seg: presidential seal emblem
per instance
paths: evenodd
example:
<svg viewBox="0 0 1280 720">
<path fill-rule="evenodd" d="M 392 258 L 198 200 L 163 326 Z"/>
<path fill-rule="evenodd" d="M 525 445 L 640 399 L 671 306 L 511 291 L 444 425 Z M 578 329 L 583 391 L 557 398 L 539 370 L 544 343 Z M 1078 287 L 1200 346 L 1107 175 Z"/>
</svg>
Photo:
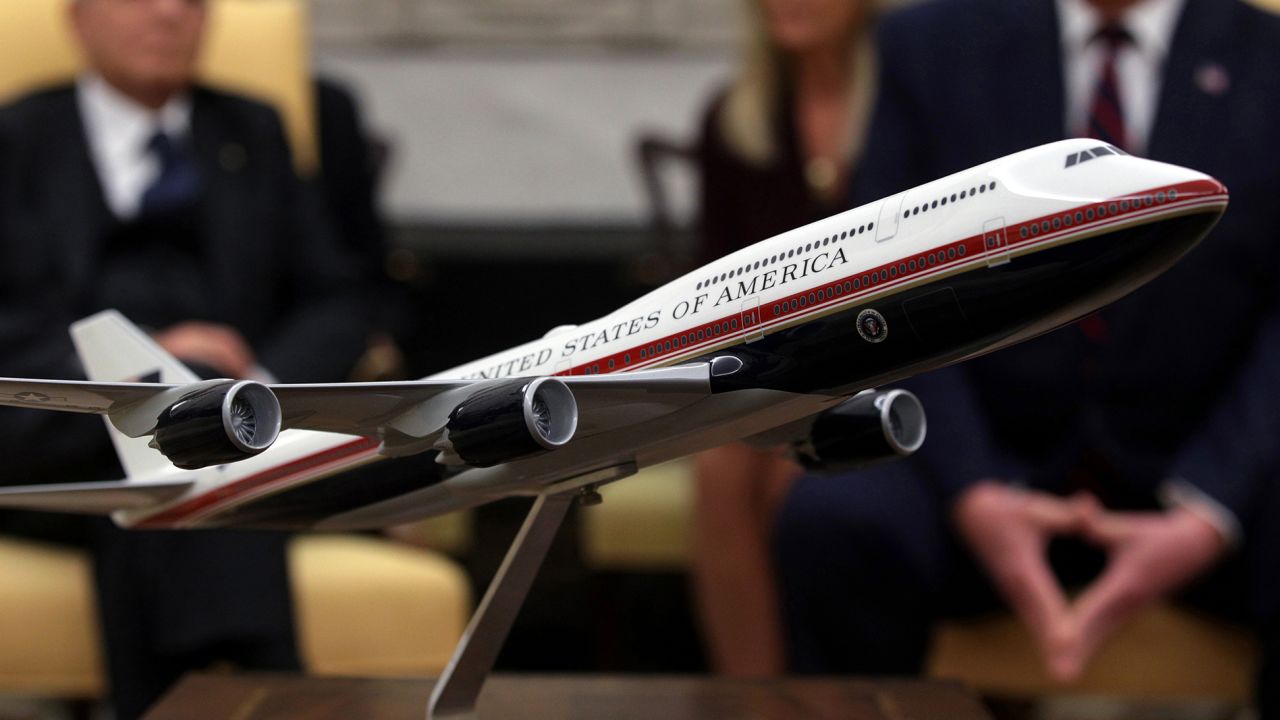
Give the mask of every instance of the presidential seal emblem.
<svg viewBox="0 0 1280 720">
<path fill-rule="evenodd" d="M 859 335 L 868 342 L 875 343 L 882 342 L 887 336 L 887 324 L 883 316 L 877 311 L 873 309 L 865 309 L 859 313 L 856 323 Z"/>
</svg>

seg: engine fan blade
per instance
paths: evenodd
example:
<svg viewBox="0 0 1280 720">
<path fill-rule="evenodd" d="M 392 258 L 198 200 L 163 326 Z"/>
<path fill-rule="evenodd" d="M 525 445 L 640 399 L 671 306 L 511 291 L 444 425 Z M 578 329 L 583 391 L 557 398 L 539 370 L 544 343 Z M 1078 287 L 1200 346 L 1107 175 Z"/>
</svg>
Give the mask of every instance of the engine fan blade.
<svg viewBox="0 0 1280 720">
<path fill-rule="evenodd" d="M 247 445 L 252 445 L 256 436 L 257 428 L 257 419 L 253 408 L 250 403 L 237 399 L 233 404 L 231 416 L 232 427 L 238 439 Z"/>
<path fill-rule="evenodd" d="M 552 421 L 550 409 L 546 402 L 539 397 L 535 397 L 532 403 L 532 409 L 535 425 L 542 436 L 546 437 L 550 434 L 552 426 Z"/>
</svg>

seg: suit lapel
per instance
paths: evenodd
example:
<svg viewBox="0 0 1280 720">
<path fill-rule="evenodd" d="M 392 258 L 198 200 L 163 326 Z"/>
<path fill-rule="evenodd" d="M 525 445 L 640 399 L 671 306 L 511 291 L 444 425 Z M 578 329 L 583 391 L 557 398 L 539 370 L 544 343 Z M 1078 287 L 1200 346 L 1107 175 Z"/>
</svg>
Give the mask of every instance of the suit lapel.
<svg viewBox="0 0 1280 720">
<path fill-rule="evenodd" d="M 53 97 L 54 108 L 47 119 L 50 124 L 47 142 L 40 153 L 44 171 L 34 176 L 49 185 L 37 197 L 51 198 L 54 205 L 44 214 L 50 226 L 50 236 L 57 239 L 68 276 L 68 287 L 86 287 L 92 270 L 96 265 L 103 237 L 114 220 L 105 202 L 103 190 L 89 152 L 86 131 L 79 110 L 74 87 Z"/>
<path fill-rule="evenodd" d="M 1204 157 L 1205 139 L 1213 136 L 1216 118 L 1224 116 L 1228 98 L 1233 56 L 1231 52 L 1230 21 L 1232 3 L 1221 0 L 1186 0 L 1186 5 L 1176 28 L 1166 66 L 1148 153 L 1152 158 L 1193 167 L 1209 168 Z"/>
<path fill-rule="evenodd" d="M 1004 71 L 1012 76 L 1008 81 L 1022 84 L 1004 86 L 1025 88 L 1027 94 L 1022 103 L 1023 127 L 1035 128 L 1024 144 L 1024 148 L 1066 137 L 1065 120 L 1065 85 L 1059 34 L 1059 25 L 1053 3 L 1044 0 L 1024 4 L 1020 11 L 1027 17 L 1025 33 L 1010 32 L 1008 37 L 1013 46 L 1006 57 L 1011 61 L 1002 64 Z"/>
<path fill-rule="evenodd" d="M 256 235 L 248 225 L 253 221 L 244 210 L 254 206 L 254 201 L 244 195 L 253 192 L 253 187 L 240 176 L 246 170 L 247 158 L 244 147 L 215 106 L 215 99 L 203 90 L 197 90 L 193 97 L 192 122 L 192 142 L 203 176 L 203 195 L 201 205 L 204 251 L 211 274 L 210 288 L 233 288 L 246 250 L 243 245 Z M 235 293 L 218 293 L 211 300 L 224 317 L 235 317 Z"/>
<path fill-rule="evenodd" d="M 984 122 L 997 125 L 1003 129 L 1000 133 L 982 133 L 1000 144 L 986 150 L 987 159 L 1064 138 L 1064 84 L 1056 14 L 1052 0 L 1000 0 L 1000 12 L 991 12 L 983 21 L 999 29 L 990 35 L 995 38 L 985 77 L 980 79 L 986 104 Z"/>
</svg>

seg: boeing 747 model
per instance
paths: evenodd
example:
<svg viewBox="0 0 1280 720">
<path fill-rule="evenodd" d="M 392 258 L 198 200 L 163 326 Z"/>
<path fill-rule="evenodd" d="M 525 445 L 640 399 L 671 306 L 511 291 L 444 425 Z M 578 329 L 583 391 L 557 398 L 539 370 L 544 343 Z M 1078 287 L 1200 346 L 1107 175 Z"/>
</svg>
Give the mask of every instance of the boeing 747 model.
<svg viewBox="0 0 1280 720">
<path fill-rule="evenodd" d="M 539 544 L 553 533 L 570 499 L 647 466 L 735 440 L 792 444 L 805 463 L 817 467 L 853 465 L 912 452 L 924 441 L 925 414 L 913 396 L 900 390 L 874 390 L 911 375 L 992 351 L 1069 323 L 1144 284 L 1188 252 L 1210 230 L 1227 206 L 1227 189 L 1204 173 L 1130 156 L 1099 141 L 1068 140 L 1023 151 L 756 243 L 671 282 L 598 320 L 554 329 L 538 340 L 422 380 L 407 382 L 291 385 L 229 380 L 200 380 L 117 314 L 103 312 L 71 329 L 90 381 L 0 379 L 0 405 L 104 414 L 129 478 L 123 482 L 0 488 L 0 506 L 106 513 L 130 528 L 277 527 L 332 530 L 386 526 L 519 494 L 540 496 L 507 564 L 537 567 Z M 340 472 L 384 457 L 434 453 L 437 471 L 413 481 L 351 482 Z M 437 689 L 437 712 L 465 707 L 477 686 L 456 691 Z M 454 665 L 489 666 L 461 652 Z"/>
</svg>

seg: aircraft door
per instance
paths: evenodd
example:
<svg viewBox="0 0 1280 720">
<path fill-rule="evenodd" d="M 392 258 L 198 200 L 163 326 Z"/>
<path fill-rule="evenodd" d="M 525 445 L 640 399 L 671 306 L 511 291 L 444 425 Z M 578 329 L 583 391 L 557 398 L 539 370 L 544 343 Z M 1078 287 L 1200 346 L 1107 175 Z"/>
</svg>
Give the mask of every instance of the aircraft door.
<svg viewBox="0 0 1280 720">
<path fill-rule="evenodd" d="M 905 201 L 906 192 L 887 198 L 880 203 L 879 215 L 876 225 L 876 242 L 882 242 L 893 238 L 897 234 L 900 220 L 900 211 Z"/>
<path fill-rule="evenodd" d="M 994 267 L 1009 262 L 1011 258 L 1010 251 L 1006 236 L 1005 221 L 1003 217 L 997 217 L 985 222 L 983 234 L 984 249 L 989 267 Z"/>
<path fill-rule="evenodd" d="M 760 301 L 757 296 L 743 301 L 740 320 L 744 340 L 749 343 L 763 338 L 762 318 L 760 308 Z"/>
</svg>

